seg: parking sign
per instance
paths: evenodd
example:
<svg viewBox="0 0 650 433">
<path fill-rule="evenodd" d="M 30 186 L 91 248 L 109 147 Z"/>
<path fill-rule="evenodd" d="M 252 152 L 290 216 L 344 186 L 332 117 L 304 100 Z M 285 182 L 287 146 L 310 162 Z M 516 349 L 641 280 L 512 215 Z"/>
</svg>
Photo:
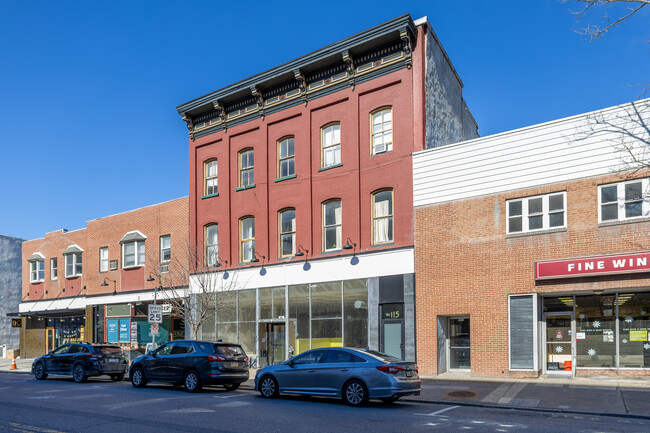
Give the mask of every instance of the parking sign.
<svg viewBox="0 0 650 433">
<path fill-rule="evenodd" d="M 148 306 L 148 322 L 151 323 L 155 323 L 159 324 L 162 323 L 162 305 L 155 305 L 151 304 L 149 305 Z"/>
</svg>

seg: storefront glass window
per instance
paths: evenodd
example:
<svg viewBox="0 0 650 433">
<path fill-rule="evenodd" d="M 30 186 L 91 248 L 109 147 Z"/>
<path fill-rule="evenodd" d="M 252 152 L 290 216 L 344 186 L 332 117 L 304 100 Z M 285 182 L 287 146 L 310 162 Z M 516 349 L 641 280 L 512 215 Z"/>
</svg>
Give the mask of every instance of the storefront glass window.
<svg viewBox="0 0 650 433">
<path fill-rule="evenodd" d="M 620 368 L 650 368 L 650 343 L 648 339 L 650 328 L 650 293 L 638 293 L 634 294 L 618 294 L 619 320 Z"/>
<path fill-rule="evenodd" d="M 239 339 L 238 343 L 242 346 L 245 352 L 250 356 L 255 356 L 256 352 L 256 322 L 239 322 Z"/>
<path fill-rule="evenodd" d="M 543 308 L 544 312 L 572 312 L 574 305 L 573 296 L 559 297 L 547 297 L 543 299 Z"/>
<path fill-rule="evenodd" d="M 595 295 L 593 296 L 576 296 L 576 307 L 575 311 L 576 317 L 576 357 L 577 367 L 606 368 L 616 368 L 616 320 L 615 295 L 601 296 Z"/>
<path fill-rule="evenodd" d="M 221 340 L 224 342 L 233 343 L 237 343 L 237 323 L 217 323 L 217 340 Z"/>
<path fill-rule="evenodd" d="M 342 285 L 340 281 L 335 282 L 315 284 L 311 284 L 311 326 L 312 348 L 329 347 L 342 347 Z"/>
<path fill-rule="evenodd" d="M 238 317 L 240 322 L 256 321 L 256 290 L 243 290 L 238 293 L 238 305 L 239 315 Z"/>
<path fill-rule="evenodd" d="M 201 339 L 205 341 L 216 341 L 215 315 L 214 310 L 209 310 L 206 315 L 206 318 L 202 324 L 200 329 L 201 335 Z"/>
<path fill-rule="evenodd" d="M 309 310 L 309 285 L 297 285 L 295 286 L 289 286 L 289 327 L 293 327 L 293 331 L 295 335 L 295 345 L 293 354 L 296 355 L 310 349 L 310 333 Z"/>
<path fill-rule="evenodd" d="M 368 346 L 368 291 L 366 279 L 357 280 L 344 281 L 343 286 L 344 330 L 344 342 L 345 346 L 350 347 L 362 348 Z"/>
<path fill-rule="evenodd" d="M 237 320 L 236 316 L 237 310 L 236 306 L 237 298 L 237 291 L 233 290 L 221 292 L 216 293 L 217 322 L 233 322 Z"/>
<path fill-rule="evenodd" d="M 273 319 L 284 318 L 285 314 L 285 286 L 280 287 L 259 289 L 260 315 L 260 319 Z"/>
</svg>

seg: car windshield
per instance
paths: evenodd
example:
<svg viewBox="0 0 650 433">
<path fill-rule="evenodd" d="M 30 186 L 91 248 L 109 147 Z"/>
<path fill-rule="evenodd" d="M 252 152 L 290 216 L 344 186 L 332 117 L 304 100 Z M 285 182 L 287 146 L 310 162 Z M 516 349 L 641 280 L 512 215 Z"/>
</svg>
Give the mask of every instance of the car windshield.
<svg viewBox="0 0 650 433">
<path fill-rule="evenodd" d="M 392 363 L 393 362 L 402 362 L 402 360 L 398 358 L 379 352 L 372 350 L 365 349 L 361 351 L 363 352 L 374 357 L 386 362 Z"/>
<path fill-rule="evenodd" d="M 100 353 L 104 355 L 117 355 L 122 353 L 122 352 L 121 348 L 114 346 L 96 346 L 95 349 Z"/>
</svg>

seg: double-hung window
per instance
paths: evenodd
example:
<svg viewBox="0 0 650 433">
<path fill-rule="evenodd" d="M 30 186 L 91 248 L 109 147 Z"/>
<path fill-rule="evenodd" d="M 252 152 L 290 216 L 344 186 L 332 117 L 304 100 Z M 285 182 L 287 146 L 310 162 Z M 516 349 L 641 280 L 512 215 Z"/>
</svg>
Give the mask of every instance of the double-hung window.
<svg viewBox="0 0 650 433">
<path fill-rule="evenodd" d="M 50 279 L 53 280 L 57 280 L 58 276 L 58 260 L 56 257 L 50 259 Z"/>
<path fill-rule="evenodd" d="M 122 267 L 124 268 L 145 266 L 145 243 L 146 237 L 140 231 L 130 231 L 119 241 L 122 245 Z"/>
<path fill-rule="evenodd" d="M 100 272 L 107 272 L 109 269 L 108 251 L 108 247 L 101 247 L 99 253 L 100 251 Z"/>
<path fill-rule="evenodd" d="M 30 282 L 33 283 L 42 282 L 44 279 L 44 260 L 34 260 L 30 262 Z"/>
<path fill-rule="evenodd" d="M 204 163 L 204 196 L 209 196 L 218 194 L 218 171 L 217 160 L 213 159 L 208 161 Z"/>
<path fill-rule="evenodd" d="M 205 227 L 205 263 L 207 267 L 216 267 L 218 264 L 218 224 L 210 224 Z"/>
<path fill-rule="evenodd" d="M 647 217 L 650 217 L 650 208 L 648 190 L 650 186 L 649 179 L 637 179 L 637 180 L 599 186 L 599 222 L 621 221 Z"/>
<path fill-rule="evenodd" d="M 323 225 L 323 251 L 331 251 L 341 249 L 342 241 L 342 233 L 341 231 L 342 219 L 341 200 L 331 200 L 324 203 L 322 207 L 323 209 L 322 215 Z"/>
<path fill-rule="evenodd" d="M 295 156 L 294 141 L 294 137 L 286 137 L 278 142 L 278 177 L 281 178 L 294 175 L 295 173 L 295 166 L 294 162 Z"/>
<path fill-rule="evenodd" d="M 171 259 L 171 240 L 170 235 L 164 235 L 160 237 L 160 262 L 163 263 L 169 262 Z"/>
<path fill-rule="evenodd" d="M 244 188 L 254 186 L 254 153 L 253 149 L 245 149 L 239 153 L 239 187 Z"/>
<path fill-rule="evenodd" d="M 336 165 L 341 164 L 341 146 L 340 127 L 340 123 L 332 123 L 322 128 L 322 168 L 325 168 Z"/>
<path fill-rule="evenodd" d="M 373 235 L 373 244 L 379 244 L 393 242 L 393 190 L 384 190 L 374 193 L 372 196 L 372 213 L 373 225 L 372 229 Z"/>
<path fill-rule="evenodd" d="M 255 253 L 255 221 L 254 217 L 245 217 L 240 220 L 240 254 L 241 262 L 250 262 L 254 259 Z"/>
<path fill-rule="evenodd" d="M 392 108 L 385 108 L 374 112 L 371 115 L 372 145 L 371 152 L 373 155 L 393 150 L 393 146 Z"/>
<path fill-rule="evenodd" d="M 67 278 L 72 277 L 80 276 L 82 273 L 82 253 L 71 253 L 65 255 L 66 276 Z"/>
<path fill-rule="evenodd" d="M 553 193 L 529 197 L 509 200 L 506 202 L 507 224 L 507 234 L 511 234 L 533 232 L 566 227 L 566 192 Z"/>
<path fill-rule="evenodd" d="M 295 209 L 285 209 L 279 213 L 279 235 L 280 257 L 287 257 L 295 254 L 296 242 L 296 224 Z"/>
</svg>

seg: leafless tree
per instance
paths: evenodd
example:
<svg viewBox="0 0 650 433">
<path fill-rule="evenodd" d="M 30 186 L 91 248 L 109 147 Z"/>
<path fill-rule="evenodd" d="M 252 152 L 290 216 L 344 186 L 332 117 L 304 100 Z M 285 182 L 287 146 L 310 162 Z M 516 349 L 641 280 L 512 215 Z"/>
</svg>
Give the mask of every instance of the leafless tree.
<svg viewBox="0 0 650 433">
<path fill-rule="evenodd" d="M 147 259 L 149 269 L 158 269 L 151 274 L 157 281 L 160 287 L 158 295 L 161 302 L 171 305 L 171 317 L 184 319 L 187 331 L 191 333 L 187 338 L 197 338 L 202 327 L 205 323 L 214 320 L 214 315 L 232 304 L 232 300 L 240 286 L 237 280 L 238 274 L 236 270 L 226 270 L 225 266 L 213 267 L 205 267 L 199 249 L 188 244 L 184 251 L 172 251 L 170 261 L 161 263 L 160 257 L 157 253 L 149 255 Z"/>
<path fill-rule="evenodd" d="M 650 0 L 574 0 L 580 4 L 581 9 L 573 12 L 579 20 L 588 19 L 595 13 L 600 15 L 601 24 L 587 24 L 586 27 L 576 30 L 580 34 L 586 36 L 590 43 L 599 38 L 612 29 L 617 27 L 623 22 L 631 17 L 650 4 Z M 569 0 L 562 0 L 566 2 Z"/>
</svg>

